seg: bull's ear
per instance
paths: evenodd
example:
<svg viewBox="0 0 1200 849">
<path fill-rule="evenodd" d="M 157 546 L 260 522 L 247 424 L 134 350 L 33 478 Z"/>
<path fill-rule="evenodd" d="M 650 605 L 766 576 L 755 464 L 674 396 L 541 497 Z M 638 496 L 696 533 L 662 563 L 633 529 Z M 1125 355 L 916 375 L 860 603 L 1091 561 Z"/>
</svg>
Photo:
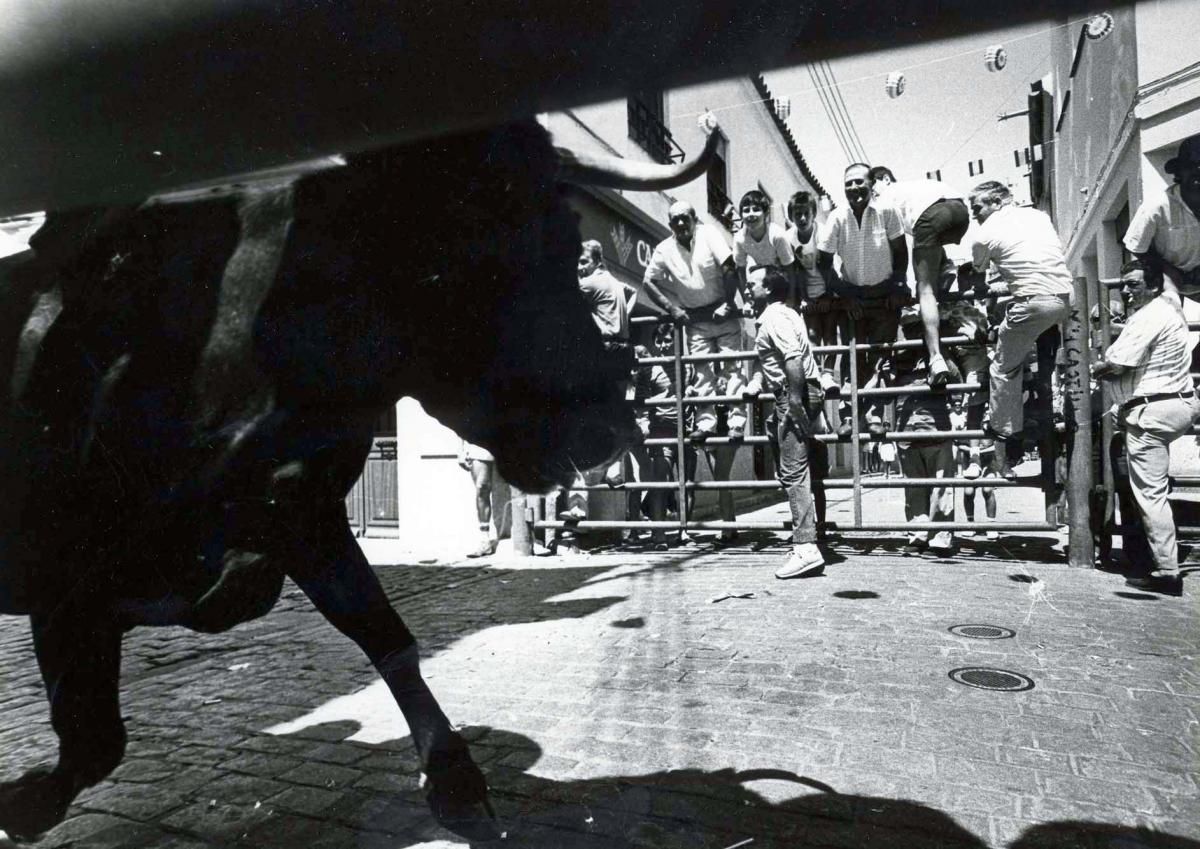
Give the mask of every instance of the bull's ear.
<svg viewBox="0 0 1200 849">
<path fill-rule="evenodd" d="M 556 147 L 559 159 L 558 179 L 563 182 L 593 185 L 637 191 L 658 191 L 677 187 L 688 183 L 706 173 L 714 160 L 720 140 L 719 134 L 714 131 L 709 134 L 704 148 L 695 158 L 673 165 L 664 165 L 599 154 L 586 154 Z"/>
</svg>

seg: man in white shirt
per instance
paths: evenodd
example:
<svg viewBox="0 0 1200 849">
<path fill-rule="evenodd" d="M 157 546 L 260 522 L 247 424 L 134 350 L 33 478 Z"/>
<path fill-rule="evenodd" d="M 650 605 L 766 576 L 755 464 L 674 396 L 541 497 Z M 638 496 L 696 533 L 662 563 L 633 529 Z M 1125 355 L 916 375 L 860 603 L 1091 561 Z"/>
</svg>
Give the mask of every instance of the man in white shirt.
<svg viewBox="0 0 1200 849">
<path fill-rule="evenodd" d="M 899 326 L 900 309 L 912 299 L 907 286 L 908 253 L 901 221 L 893 208 L 872 204 L 869 165 L 855 162 L 844 172 L 844 187 L 848 206 L 834 211 L 818 235 L 818 269 L 825 278 L 827 289 L 843 298 L 849 315 L 847 326 L 853 329 L 857 344 L 895 343 Z M 860 388 L 874 375 L 883 356 L 878 350 L 857 355 L 857 382 Z M 874 421 L 869 428 L 872 434 L 883 434 L 882 422 Z M 842 262 L 840 278 L 832 267 L 835 253 Z M 850 422 L 844 420 L 838 431 L 839 435 L 849 435 Z"/>
<path fill-rule="evenodd" d="M 1200 134 L 1184 140 L 1180 145 L 1177 155 L 1166 163 L 1165 170 L 1174 177 L 1174 183 L 1167 190 L 1146 197 L 1135 213 L 1124 238 L 1124 245 L 1142 260 L 1150 272 L 1160 271 L 1168 278 L 1165 287 L 1192 298 L 1200 296 Z"/>
<path fill-rule="evenodd" d="M 673 203 L 668 212 L 672 236 L 656 245 L 644 276 L 644 288 L 651 302 L 662 309 L 678 324 L 686 325 L 689 351 L 691 355 L 741 352 L 743 337 L 740 312 L 735 304 L 738 278 L 731 251 L 721 236 L 698 222 L 695 210 L 688 202 Z M 696 363 L 695 393 L 700 397 L 714 396 L 718 379 L 724 380 L 728 395 L 740 395 L 744 385 L 741 362 L 733 361 Z M 697 406 L 696 426 L 689 437 L 701 442 L 715 433 L 717 418 L 714 404 Z M 729 438 L 738 439 L 744 436 L 746 417 L 744 409 L 739 405 L 728 408 Z"/>
<path fill-rule="evenodd" d="M 824 570 L 825 561 L 817 545 L 817 516 L 812 491 L 810 446 L 814 428 L 806 406 L 808 392 L 815 392 L 819 373 L 812 355 L 803 318 L 786 304 L 790 280 L 785 274 L 772 268 L 750 285 L 757 316 L 756 346 L 766 381 L 776 398 L 774 420 L 777 435 L 778 477 L 788 496 L 793 525 L 793 553 L 774 575 L 781 579 L 813 576 Z"/>
<path fill-rule="evenodd" d="M 940 319 L 938 297 L 956 278 L 956 269 L 948 260 L 943 245 L 959 243 L 969 228 L 970 217 L 961 193 L 942 182 L 931 180 L 897 181 L 889 168 L 877 166 L 870 170 L 873 192 L 882 203 L 892 206 L 899 214 L 904 231 L 913 241 L 912 256 L 923 335 L 928 353 L 928 378 L 931 386 L 940 386 L 948 383 L 949 371 L 940 348 Z"/>
<path fill-rule="evenodd" d="M 1169 444 L 1190 430 L 1200 411 L 1190 375 L 1192 345 L 1178 293 L 1161 290 L 1161 276 L 1146 277 L 1142 263 L 1134 259 L 1122 270 L 1122 293 L 1131 317 L 1092 375 L 1119 382 L 1116 392 L 1123 400 L 1117 411 L 1117 424 L 1125 429 L 1126 457 L 1133 494 L 1142 515 L 1153 563 L 1134 565 L 1151 567 L 1148 575 L 1127 579 L 1130 586 L 1175 595 L 1182 594 L 1182 582 L 1178 568 L 1175 525 L 1168 497 Z"/>
<path fill-rule="evenodd" d="M 632 370 L 633 356 L 629 328 L 629 310 L 633 301 L 633 294 L 604 267 L 602 245 L 596 240 L 583 241 L 581 254 L 577 266 L 580 289 L 591 310 L 606 349 L 614 355 L 627 358 Z M 622 457 L 605 469 L 594 469 L 579 473 L 575 482 L 576 487 L 597 485 L 604 480 L 614 487 L 624 481 L 624 458 Z M 589 503 L 588 490 L 580 488 L 568 491 L 568 508 L 557 515 L 561 520 L 575 522 L 584 520 L 588 517 Z M 563 538 L 568 549 L 575 545 L 574 533 L 566 533 Z M 630 381 L 619 381 L 618 390 L 624 397 Z"/>
<path fill-rule="evenodd" d="M 1061 241 L 1048 215 L 1038 210 L 1014 206 L 1009 187 L 993 180 L 978 184 L 968 196 L 972 214 L 981 226 L 972 251 L 977 288 L 983 286 L 983 275 L 992 264 L 1009 287 L 1011 298 L 998 330 L 994 357 L 990 367 L 990 416 L 989 435 L 998 441 L 994 461 L 997 473 L 1008 479 L 1015 478 L 1004 442 L 1011 439 L 1024 427 L 1023 386 L 1024 361 L 1034 347 L 1040 334 L 1062 323 L 1067 317 L 1074 280 L 1066 266 Z"/>
</svg>

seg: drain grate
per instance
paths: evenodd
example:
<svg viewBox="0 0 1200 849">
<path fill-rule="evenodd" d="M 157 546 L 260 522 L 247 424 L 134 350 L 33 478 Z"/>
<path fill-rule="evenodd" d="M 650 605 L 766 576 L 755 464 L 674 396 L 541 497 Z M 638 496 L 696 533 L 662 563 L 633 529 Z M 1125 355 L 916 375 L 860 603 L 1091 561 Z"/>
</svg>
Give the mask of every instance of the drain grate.
<svg viewBox="0 0 1200 849">
<path fill-rule="evenodd" d="M 998 626 L 985 624 L 961 624 L 950 627 L 947 631 L 958 636 L 977 639 L 1007 639 L 1015 636 L 1015 632 L 1010 629 Z"/>
<path fill-rule="evenodd" d="M 1017 692 L 1033 689 L 1035 685 L 1032 679 L 1018 673 L 1001 669 L 982 667 L 966 667 L 953 670 L 949 673 L 949 677 L 956 682 L 974 688 L 994 691 Z"/>
</svg>

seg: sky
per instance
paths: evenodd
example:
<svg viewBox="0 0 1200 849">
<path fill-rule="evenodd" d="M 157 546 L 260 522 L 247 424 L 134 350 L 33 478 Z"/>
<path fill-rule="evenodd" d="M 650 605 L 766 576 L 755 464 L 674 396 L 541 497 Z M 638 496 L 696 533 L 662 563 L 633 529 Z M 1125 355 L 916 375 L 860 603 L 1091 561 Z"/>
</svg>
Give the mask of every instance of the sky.
<svg viewBox="0 0 1200 849">
<path fill-rule="evenodd" d="M 889 166 L 901 180 L 924 178 L 927 171 L 941 170 L 941 179 L 964 192 L 983 179 L 1013 180 L 1018 202 L 1028 199 L 1027 168 L 1014 166 L 1013 151 L 1028 145 L 1028 125 L 1025 116 L 997 122 L 997 114 L 1025 109 L 1029 84 L 1050 72 L 1050 30 L 1062 22 L 1046 21 L 1025 26 L 832 60 L 828 64 L 870 164 Z M 847 161 L 806 65 L 767 72 L 763 74 L 774 96 L 791 98 L 790 126 L 807 163 L 835 201 L 843 202 L 842 173 Z M 1003 70 L 989 73 L 985 65 L 985 51 L 992 45 L 1003 45 L 1009 58 Z M 893 100 L 886 92 L 886 78 L 894 70 L 905 74 L 905 92 Z M 984 159 L 984 176 L 970 175 L 968 160 Z"/>
</svg>

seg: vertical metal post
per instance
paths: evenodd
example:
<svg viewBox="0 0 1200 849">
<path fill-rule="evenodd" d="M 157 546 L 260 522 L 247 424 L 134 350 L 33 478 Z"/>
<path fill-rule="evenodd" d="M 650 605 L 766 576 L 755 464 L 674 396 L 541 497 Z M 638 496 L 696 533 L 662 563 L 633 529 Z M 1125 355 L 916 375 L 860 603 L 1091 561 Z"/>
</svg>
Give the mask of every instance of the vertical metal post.
<svg viewBox="0 0 1200 849">
<path fill-rule="evenodd" d="M 1093 450 L 1091 398 L 1090 298 L 1087 277 L 1076 277 L 1074 283 L 1074 298 L 1069 318 L 1066 347 L 1068 371 L 1067 390 L 1073 403 L 1075 428 L 1067 490 L 1071 523 L 1069 543 L 1069 562 L 1070 566 L 1092 568 L 1094 564 L 1094 540 L 1090 524 L 1090 497 L 1093 486 L 1092 454 Z"/>
<path fill-rule="evenodd" d="M 1042 427 L 1038 440 L 1038 448 L 1044 507 L 1044 518 L 1047 523 L 1055 524 L 1059 521 L 1058 508 L 1062 487 L 1056 472 L 1058 452 L 1058 442 L 1053 413 L 1053 375 L 1057 365 L 1054 344 L 1055 333 L 1047 330 L 1035 342 L 1037 363 L 1036 391 L 1038 414 Z M 1004 446 L 998 446 L 996 450 L 1002 450 Z"/>
<path fill-rule="evenodd" d="M 683 357 L 683 327 L 677 324 L 673 328 L 673 346 L 677 426 L 677 481 L 679 485 L 678 501 L 678 515 L 681 538 L 685 535 L 688 517 L 687 512 L 687 485 L 685 444 L 685 424 L 683 399 L 685 394 Z"/>
<path fill-rule="evenodd" d="M 1105 564 L 1111 557 L 1116 498 L 1115 479 L 1111 450 L 1114 437 L 1114 419 L 1106 413 L 1110 405 L 1111 389 L 1105 380 L 1100 380 L 1101 396 L 1101 441 L 1098 453 L 1102 471 L 1102 483 L 1104 500 L 1103 507 L 1098 517 L 1100 541 L 1100 561 Z M 1098 290 L 1100 330 L 1100 347 L 1102 351 L 1107 350 L 1111 342 L 1111 321 L 1109 311 L 1111 300 L 1106 284 L 1101 280 Z"/>
<path fill-rule="evenodd" d="M 856 342 L 856 320 L 848 315 L 847 325 L 848 329 L 847 337 L 851 396 L 850 400 L 852 429 L 851 434 L 852 455 L 851 459 L 852 481 L 853 521 L 855 528 L 862 524 L 861 454 L 860 445 L 858 385 L 858 376 Z"/>
<path fill-rule="evenodd" d="M 517 488 L 510 486 L 511 534 L 514 554 L 520 556 L 533 556 L 533 530 L 531 526 L 532 517 L 526 494 Z"/>
</svg>

